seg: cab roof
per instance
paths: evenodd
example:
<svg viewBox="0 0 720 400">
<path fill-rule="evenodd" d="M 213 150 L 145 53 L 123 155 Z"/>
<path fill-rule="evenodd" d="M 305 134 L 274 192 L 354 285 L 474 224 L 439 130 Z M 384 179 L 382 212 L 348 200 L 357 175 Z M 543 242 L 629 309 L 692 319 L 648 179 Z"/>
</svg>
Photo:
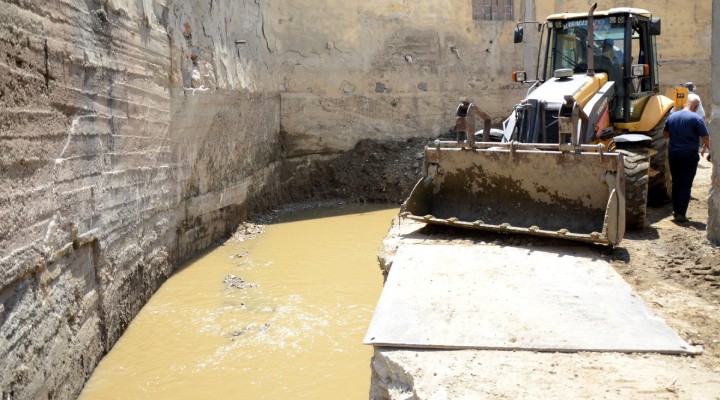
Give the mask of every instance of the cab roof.
<svg viewBox="0 0 720 400">
<path fill-rule="evenodd" d="M 621 7 L 619 8 L 612 8 L 608 10 L 602 11 L 596 11 L 593 13 L 593 17 L 599 17 L 622 14 L 629 14 L 640 15 L 648 18 L 652 18 L 652 14 L 648 11 L 644 9 L 627 7 Z M 583 18 L 587 18 L 588 15 L 586 11 L 585 13 L 563 13 L 553 14 L 547 17 L 547 21 L 554 20 L 563 20 Z"/>
</svg>

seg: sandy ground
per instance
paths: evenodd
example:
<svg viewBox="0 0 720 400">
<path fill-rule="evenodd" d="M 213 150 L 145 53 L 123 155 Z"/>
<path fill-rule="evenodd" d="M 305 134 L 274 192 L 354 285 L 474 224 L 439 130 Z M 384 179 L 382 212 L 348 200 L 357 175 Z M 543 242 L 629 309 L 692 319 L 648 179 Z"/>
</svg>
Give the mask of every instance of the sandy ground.
<svg viewBox="0 0 720 400">
<path fill-rule="evenodd" d="M 717 372 L 720 379 L 720 248 L 709 243 L 706 236 L 706 224 L 708 216 L 707 199 L 710 186 L 712 165 L 702 158 L 695 179 L 688 215 L 690 222 L 679 224 L 673 222 L 671 205 L 648 209 L 648 225 L 644 230 L 627 232 L 625 240 L 610 254 L 611 262 L 655 312 L 662 317 L 689 343 L 704 348 L 704 353 L 697 358 L 698 363 Z"/>
</svg>

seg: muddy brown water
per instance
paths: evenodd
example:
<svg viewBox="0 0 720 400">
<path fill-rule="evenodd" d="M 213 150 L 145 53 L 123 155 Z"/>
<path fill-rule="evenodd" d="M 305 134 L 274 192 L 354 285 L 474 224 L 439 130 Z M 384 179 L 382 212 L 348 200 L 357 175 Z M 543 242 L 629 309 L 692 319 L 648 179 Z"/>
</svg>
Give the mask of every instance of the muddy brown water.
<svg viewBox="0 0 720 400">
<path fill-rule="evenodd" d="M 102 360 L 83 390 L 80 399 L 236 398 L 249 399 L 359 399 L 369 397 L 371 348 L 362 342 L 382 288 L 382 275 L 378 266 L 377 251 L 398 209 L 375 205 L 352 205 L 341 208 L 305 211 L 287 216 L 281 223 L 269 224 L 258 237 L 241 242 L 229 242 L 210 251 L 185 265 L 163 285 L 136 317 L 113 348 Z"/>
</svg>

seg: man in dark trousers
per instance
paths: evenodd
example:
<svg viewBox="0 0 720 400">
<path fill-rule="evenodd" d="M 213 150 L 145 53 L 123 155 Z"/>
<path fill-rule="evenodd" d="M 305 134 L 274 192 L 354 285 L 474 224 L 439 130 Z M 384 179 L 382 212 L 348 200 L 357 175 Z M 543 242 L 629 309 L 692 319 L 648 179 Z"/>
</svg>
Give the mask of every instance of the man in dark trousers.
<svg viewBox="0 0 720 400">
<path fill-rule="evenodd" d="M 703 119 L 695 112 L 701 102 L 697 95 L 690 94 L 683 110 L 672 113 L 665 123 L 664 135 L 669 138 L 668 149 L 668 156 L 672 181 L 673 220 L 679 223 L 688 221 L 686 214 L 691 194 L 691 188 L 696 172 L 699 160 L 698 150 L 701 139 L 703 145 L 701 154 L 708 150 L 709 144 L 709 133 Z"/>
</svg>

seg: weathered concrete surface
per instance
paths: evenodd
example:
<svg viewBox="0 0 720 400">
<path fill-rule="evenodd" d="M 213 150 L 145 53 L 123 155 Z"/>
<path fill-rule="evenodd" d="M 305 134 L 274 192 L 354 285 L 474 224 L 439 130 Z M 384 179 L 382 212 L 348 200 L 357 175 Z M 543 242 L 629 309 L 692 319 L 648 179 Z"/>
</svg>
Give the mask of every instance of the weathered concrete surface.
<svg viewBox="0 0 720 400">
<path fill-rule="evenodd" d="M 373 360 L 373 384 L 370 395 L 372 400 L 389 399 L 629 399 L 715 399 L 720 388 L 717 373 L 700 368 L 692 358 L 652 355 L 596 353 L 540 353 L 521 351 L 493 351 L 463 350 L 431 351 L 376 348 Z"/>
<path fill-rule="evenodd" d="M 413 2 L 348 0 L 341 4 L 331 0 L 321 0 L 308 7 L 304 3 L 286 2 L 277 9 L 276 17 L 268 24 L 268 31 L 285 39 L 269 45 L 281 55 L 282 126 L 285 137 L 295 150 L 288 153 L 289 158 L 320 151 L 346 151 L 361 138 L 376 138 L 422 136 L 430 137 L 447 132 L 454 126 L 454 109 L 461 95 L 476 99 L 498 124 L 510 114 L 512 104 L 523 95 L 525 88 L 510 81 L 511 71 L 522 66 L 523 47 L 512 45 L 513 21 L 473 21 L 471 1 L 419 1 Z"/>
<path fill-rule="evenodd" d="M 520 351 L 474 350 L 429 350 L 376 347 L 372 363 L 373 374 L 370 395 L 370 399 L 528 399 L 541 398 L 564 399 L 570 398 L 641 399 L 675 398 L 680 399 L 716 399 L 720 390 L 720 376 L 714 362 L 715 354 L 704 354 L 698 358 L 649 354 L 628 354 L 593 352 L 563 353 Z M 379 258 L 385 271 L 391 271 L 397 248 L 406 245 L 452 245 L 459 254 L 464 247 L 501 245 L 510 246 L 517 245 L 529 251 L 541 251 L 548 245 L 553 252 L 593 251 L 595 259 L 607 256 L 601 249 L 576 244 L 564 246 L 559 242 L 550 242 L 540 239 L 487 234 L 465 236 L 449 229 L 432 227 L 423 228 L 423 224 L 405 220 L 395 220 L 379 252 Z M 695 313 L 689 304 L 700 299 L 693 297 L 681 300 L 680 313 Z M 632 257 L 632 269 L 643 270 L 642 261 Z M 443 321 L 437 320 L 435 326 L 425 328 L 431 331 L 443 326 Z M 438 265 L 449 270 L 449 266 Z M 689 331 L 695 328 L 685 326 Z"/>
<path fill-rule="evenodd" d="M 71 398 L 102 355 L 173 267 L 178 258 L 172 238 L 177 192 L 173 192 L 173 169 L 169 164 L 169 149 L 162 139 L 169 124 L 169 90 L 155 80 L 166 80 L 170 59 L 162 54 L 168 43 L 168 36 L 146 24 L 142 28 L 98 5 L 87 3 L 88 9 L 68 2 L 36 2 L 18 6 L 3 1 L 0 17 L 0 47 L 4 59 L 0 81 L 2 120 L 2 182 L 0 194 L 3 216 L 0 259 L 1 334 L 0 351 L 3 360 L 0 378 L 3 398 Z M 144 21 L 158 21 L 153 9 Z"/>
<path fill-rule="evenodd" d="M 596 253 L 579 249 L 569 252 L 562 249 L 533 249 L 491 244 L 456 245 L 440 243 L 402 244 L 395 254 L 392 270 L 386 281 L 363 342 L 378 347 L 400 347 L 418 349 L 457 349 L 516 350 L 558 352 L 581 352 L 585 351 L 633 353 L 646 352 L 687 355 L 701 352 L 683 340 L 660 318 L 652 312 L 607 261 L 596 257 Z"/>
<path fill-rule="evenodd" d="M 268 53 L 266 45 L 257 46 L 257 20 L 247 17 L 260 15 L 259 5 L 236 5 L 209 10 L 213 5 L 199 1 L 112 1 L 0 2 L 0 177 L 0 359 L 0 390 L 3 398 L 74 398 L 100 358 L 120 336 L 130 321 L 179 262 L 223 237 L 244 217 L 246 201 L 272 177 L 279 159 L 279 90 L 263 91 L 264 86 L 276 88 L 262 60 Z M 237 37 L 241 31 L 247 41 L 245 51 L 260 67 L 251 69 L 222 43 L 224 39 Z M 234 18 L 239 22 L 227 27 L 223 21 Z"/>
</svg>

